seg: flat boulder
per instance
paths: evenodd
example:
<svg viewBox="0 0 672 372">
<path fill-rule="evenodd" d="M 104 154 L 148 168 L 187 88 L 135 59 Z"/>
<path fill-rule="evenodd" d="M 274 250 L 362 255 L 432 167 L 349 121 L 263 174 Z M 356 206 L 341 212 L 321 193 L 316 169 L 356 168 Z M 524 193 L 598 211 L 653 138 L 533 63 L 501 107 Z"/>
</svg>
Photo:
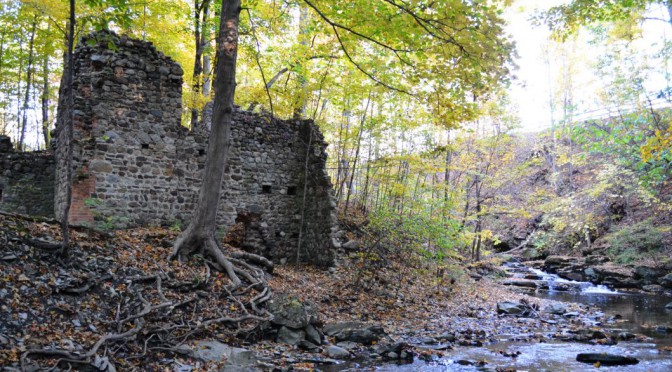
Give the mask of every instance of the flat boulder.
<svg viewBox="0 0 672 372">
<path fill-rule="evenodd" d="M 338 346 L 332 345 L 331 345 L 326 348 L 326 353 L 330 358 L 339 359 L 349 358 L 351 353 L 347 350 Z"/>
<path fill-rule="evenodd" d="M 642 290 L 653 293 L 662 293 L 666 290 L 661 286 L 656 284 L 652 284 L 650 285 L 646 285 L 642 286 Z"/>
<path fill-rule="evenodd" d="M 648 266 L 636 266 L 634 269 L 634 277 L 637 279 L 641 279 L 647 281 L 651 283 L 655 282 L 658 278 L 663 276 L 666 272 L 664 270 L 659 268 Z"/>
<path fill-rule="evenodd" d="M 609 277 L 616 278 L 630 278 L 634 277 L 634 273 L 632 269 L 627 268 L 620 266 L 609 264 L 605 264 L 603 265 L 599 265 L 593 267 L 594 272 L 598 275 L 605 278 Z"/>
<path fill-rule="evenodd" d="M 611 354 L 601 353 L 581 353 L 577 355 L 576 360 L 583 363 L 592 363 L 590 364 L 600 363 L 600 365 L 607 366 L 632 365 L 638 364 L 640 362 L 635 358 Z"/>
<path fill-rule="evenodd" d="M 507 301 L 497 303 L 497 313 L 500 314 L 521 316 L 525 316 L 529 314 L 531 310 L 529 306 L 525 304 Z"/>
<path fill-rule="evenodd" d="M 566 314 L 567 310 L 565 306 L 561 304 L 552 304 L 547 306 L 544 310 L 547 313 L 557 315 L 561 315 Z"/>
<path fill-rule="evenodd" d="M 339 322 L 325 325 L 323 329 L 324 335 L 333 336 L 336 340 L 336 342 L 348 341 L 368 345 L 379 342 L 380 338 L 387 335 L 381 325 L 372 325 L 359 322 Z"/>
<path fill-rule="evenodd" d="M 253 367 L 258 362 L 253 352 L 249 350 L 230 346 L 217 341 L 203 340 L 205 341 L 196 341 L 190 348 L 193 352 L 195 356 L 207 362 L 217 362 L 226 361 L 223 371 L 234 371 L 247 370 Z"/>
<path fill-rule="evenodd" d="M 610 264 L 605 264 L 592 267 L 592 275 L 586 274 L 593 281 L 598 281 L 606 285 L 611 285 L 618 288 L 635 288 L 639 287 L 639 281 L 634 278 L 634 270 L 628 268 Z"/>
<path fill-rule="evenodd" d="M 544 262 L 544 266 L 551 268 L 564 267 L 570 266 L 576 263 L 579 259 L 575 257 L 567 256 L 560 256 L 557 255 L 553 256 L 548 256 Z"/>
<path fill-rule="evenodd" d="M 591 255 L 585 257 L 585 264 L 590 266 L 604 264 L 610 261 L 610 260 L 607 256 L 599 255 Z"/>
<path fill-rule="evenodd" d="M 579 282 L 584 281 L 584 276 L 582 272 L 567 271 L 565 272 L 558 272 L 558 275 L 563 278 L 566 279 Z"/>
<path fill-rule="evenodd" d="M 529 279 L 517 278 L 512 278 L 501 281 L 502 285 L 521 287 L 530 288 L 537 288 L 538 286 L 538 282 L 534 280 Z"/>
</svg>

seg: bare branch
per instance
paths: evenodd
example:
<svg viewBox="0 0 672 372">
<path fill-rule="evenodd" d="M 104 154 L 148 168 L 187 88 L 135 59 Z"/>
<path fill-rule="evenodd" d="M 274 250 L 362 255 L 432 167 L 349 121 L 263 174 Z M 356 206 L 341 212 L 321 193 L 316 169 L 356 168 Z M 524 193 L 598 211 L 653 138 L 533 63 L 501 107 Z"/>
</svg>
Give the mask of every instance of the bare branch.
<svg viewBox="0 0 672 372">
<path fill-rule="evenodd" d="M 410 96 L 414 96 L 413 94 L 403 89 L 397 88 L 387 84 L 374 76 L 370 73 L 362 68 L 358 63 L 353 60 L 348 51 L 341 38 L 337 28 L 334 26 L 332 26 L 336 36 L 346 57 L 357 69 L 363 73 L 372 80 L 378 84 L 383 86 L 388 89 L 402 93 Z"/>
<path fill-rule="evenodd" d="M 390 51 L 395 52 L 412 52 L 415 50 L 407 49 L 402 49 L 394 48 L 384 43 L 373 38 L 363 34 L 351 28 L 339 23 L 333 21 L 329 18 L 320 10 L 308 0 L 303 0 L 306 4 L 314 10 L 321 18 L 335 29 L 341 29 L 353 34 L 357 36 L 362 39 L 366 40 L 383 48 Z"/>
</svg>

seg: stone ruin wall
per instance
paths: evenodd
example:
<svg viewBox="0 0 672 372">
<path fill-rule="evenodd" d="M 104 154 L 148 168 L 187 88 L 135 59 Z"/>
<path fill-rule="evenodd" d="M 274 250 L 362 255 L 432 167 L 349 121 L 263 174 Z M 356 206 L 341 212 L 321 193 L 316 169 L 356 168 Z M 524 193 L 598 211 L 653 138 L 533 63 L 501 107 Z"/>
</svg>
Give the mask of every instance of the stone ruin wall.
<svg viewBox="0 0 672 372">
<path fill-rule="evenodd" d="M 178 64 L 156 50 L 150 43 L 105 32 L 84 37 L 77 48 L 75 58 L 75 112 L 73 198 L 70 215 L 71 222 L 119 228 L 137 225 L 186 225 L 196 204 L 207 148 L 207 129 L 190 131 L 180 125 L 182 70 Z M 245 228 L 244 247 L 278 261 L 296 259 L 298 242 L 301 234 L 301 261 L 326 266 L 333 262 L 332 227 L 334 223 L 335 204 L 326 167 L 326 143 L 313 121 L 279 120 L 235 109 L 231 148 L 223 183 L 217 223 L 221 229 L 227 229 L 239 221 Z M 55 211 L 62 209 L 65 177 L 57 168 Z M 66 149 L 60 139 L 56 146 L 56 158 L 62 163 Z M 304 178 L 306 207 L 303 211 Z M 57 130 L 57 139 L 66 131 Z"/>
<path fill-rule="evenodd" d="M 52 152 L 15 152 L 9 136 L 0 136 L 0 209 L 9 212 L 29 215 L 49 217 L 53 216 L 54 184 L 55 161 Z"/>
</svg>

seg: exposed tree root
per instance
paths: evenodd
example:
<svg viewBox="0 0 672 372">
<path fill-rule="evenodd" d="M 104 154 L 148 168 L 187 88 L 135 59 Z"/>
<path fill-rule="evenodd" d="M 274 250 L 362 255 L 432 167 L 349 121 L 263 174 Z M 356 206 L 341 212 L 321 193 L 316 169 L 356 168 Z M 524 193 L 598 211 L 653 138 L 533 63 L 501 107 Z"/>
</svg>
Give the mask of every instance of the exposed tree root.
<svg viewBox="0 0 672 372">
<path fill-rule="evenodd" d="M 234 252 L 231 256 L 232 258 L 236 258 L 248 261 L 256 265 L 263 266 L 270 273 L 272 273 L 274 266 L 272 262 L 265 257 L 246 252 Z"/>
<path fill-rule="evenodd" d="M 136 319 L 135 327 L 123 333 L 109 334 L 101 337 L 87 353 L 80 355 L 67 350 L 33 349 L 27 350 L 21 357 L 21 365 L 22 371 L 26 371 L 25 363 L 28 356 L 33 355 L 47 357 L 58 357 L 68 359 L 68 361 L 90 363 L 90 358 L 95 355 L 103 344 L 111 341 L 126 340 L 131 338 L 140 332 L 144 324 L 142 319 Z"/>
<path fill-rule="evenodd" d="M 236 271 L 230 260 L 225 256 L 213 236 L 209 236 L 204 243 L 205 253 L 214 258 L 217 263 L 224 268 L 225 271 L 231 280 L 233 289 L 240 287 L 242 283 L 240 279 L 236 273 Z"/>
<path fill-rule="evenodd" d="M 238 314 L 224 315 L 199 321 L 189 320 L 185 321 L 184 316 L 170 316 L 174 310 L 191 304 L 195 311 L 209 294 L 200 294 L 178 301 L 169 299 L 163 289 L 164 284 L 172 288 L 181 286 L 162 271 L 153 275 L 142 275 L 124 279 L 130 284 L 122 298 L 133 299 L 124 301 L 124 308 L 120 304 L 115 318 L 116 332 L 103 336 L 85 353 L 61 349 L 29 349 L 21 355 L 21 371 L 29 370 L 27 364 L 29 359 L 43 358 L 58 359 L 56 365 L 63 363 L 72 363 L 96 365 L 100 358 L 99 351 L 104 345 L 115 343 L 125 346 L 137 345 L 134 350 L 142 349 L 144 354 L 148 350 L 163 350 L 188 356 L 195 355 L 179 345 L 192 337 L 217 325 L 224 325 L 234 330 L 231 334 L 236 334 L 252 324 L 252 329 L 271 319 L 271 315 L 261 306 L 270 298 L 271 292 L 262 269 L 238 259 L 228 259 L 219 248 L 213 238 L 204 252 L 217 260 L 212 264 L 223 268 L 225 273 L 236 273 L 249 284 L 243 287 L 241 278 L 223 287 L 225 297 L 237 304 Z M 104 279 L 111 279 L 104 277 L 99 280 L 92 280 L 82 287 L 74 290 L 76 294 L 84 293 Z M 147 299 L 141 288 L 154 281 L 155 289 Z M 253 297 L 248 294 L 249 290 L 259 291 Z M 145 324 L 157 324 L 161 325 L 147 328 Z M 209 267 L 205 275 L 210 276 Z M 134 323 L 133 327 L 128 329 L 130 323 Z M 134 310 L 128 312 L 123 308 Z M 253 256 L 252 260 L 260 261 Z"/>
<path fill-rule="evenodd" d="M 273 268 L 273 263 L 265 257 L 245 252 L 237 252 L 230 257 L 226 256 L 212 234 L 197 234 L 191 225 L 175 241 L 171 255 L 168 259 L 181 259 L 190 254 L 196 252 L 200 252 L 204 255 L 212 259 L 211 266 L 226 273 L 231 281 L 231 289 L 235 290 L 241 287 L 243 284 L 241 277 L 248 282 L 250 287 L 255 288 L 263 292 L 268 286 L 264 277 L 264 271 L 255 264 L 267 269 L 270 273 Z"/>
</svg>

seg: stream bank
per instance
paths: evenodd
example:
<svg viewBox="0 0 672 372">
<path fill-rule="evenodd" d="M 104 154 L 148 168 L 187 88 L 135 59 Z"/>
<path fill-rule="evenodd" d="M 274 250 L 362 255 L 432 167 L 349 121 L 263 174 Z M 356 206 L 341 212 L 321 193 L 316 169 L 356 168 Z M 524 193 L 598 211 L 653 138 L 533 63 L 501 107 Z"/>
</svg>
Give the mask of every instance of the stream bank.
<svg viewBox="0 0 672 372">
<path fill-rule="evenodd" d="M 638 356 L 641 365 L 664 365 L 670 356 L 660 341 L 628 331 L 617 332 L 611 328 L 620 327 L 619 319 L 593 304 L 566 303 L 552 298 L 538 298 L 541 291 L 502 285 L 504 271 L 492 264 L 480 263 L 468 270 L 469 276 L 448 267 L 440 276 L 435 267 L 414 264 L 412 273 L 408 260 L 395 259 L 376 267 L 358 265 L 358 255 L 327 271 L 305 266 L 279 266 L 268 279 L 277 299 L 287 295 L 289 305 L 312 304 L 303 321 L 269 325 L 266 339 L 233 335 L 230 327 L 212 327 L 168 350 L 158 350 L 130 340 L 106 351 L 107 364 L 113 363 L 121 370 L 252 370 L 275 371 L 304 370 L 355 370 L 379 368 L 385 370 L 472 370 L 541 369 L 528 364 L 542 362 L 545 350 L 570 349 L 554 357 L 568 363 L 575 363 L 575 349 L 612 352 Z M 125 278 L 142 278 L 157 270 L 169 272 L 190 285 L 204 285 L 192 278 L 207 277 L 206 269 L 196 261 L 189 265 L 165 260 L 175 236 L 172 231 L 159 229 L 137 229 L 105 237 L 77 231 L 73 235 L 79 247 L 70 267 L 49 262 L 49 254 L 24 243 L 17 232 L 19 226 L 29 231 L 29 236 L 55 235 L 56 226 L 0 217 L 0 241 L 7 247 L 0 259 L 0 363 L 7 370 L 20 370 L 21 353 L 30 348 L 85 350 L 103 336 L 112 332 L 109 319 L 114 319 L 118 303 L 128 297 L 120 295 L 128 284 Z M 172 290 L 168 295 L 202 303 L 201 313 L 213 319 L 223 309 L 236 309 L 238 304 L 219 301 L 212 293 L 221 293 L 222 275 L 213 273 L 207 288 L 195 290 L 198 300 L 190 300 L 191 291 Z M 84 291 L 68 292 L 71 288 L 77 289 L 97 272 L 115 274 L 118 279 L 106 279 Z M 312 337 L 313 345 L 278 341 L 283 325 L 285 337 L 295 334 Z M 356 323 L 364 332 L 327 331 L 333 324 Z M 134 284 L 148 295 L 156 294 L 154 282 Z M 149 319 L 160 327 L 167 317 L 158 315 Z M 55 365 L 57 361 L 44 359 L 45 365 Z"/>
<path fill-rule="evenodd" d="M 330 306 L 319 306 L 325 322 L 343 321 L 357 315 L 371 325 L 381 325 L 385 332 L 372 344 L 342 341 L 328 336 L 315 352 L 311 353 L 286 344 L 267 343 L 267 349 L 260 352 L 261 358 L 273 364 L 279 356 L 288 356 L 293 367 L 306 366 L 324 371 L 357 371 L 362 369 L 388 371 L 412 371 L 481 370 L 492 371 L 527 370 L 581 370 L 591 366 L 576 360 L 581 353 L 607 354 L 626 360 L 637 358 L 637 365 L 627 367 L 628 371 L 666 371 L 672 369 L 671 342 L 668 323 L 669 313 L 663 309 L 672 298 L 633 293 L 619 293 L 604 287 L 570 281 L 520 265 L 509 266 L 503 269 L 510 277 L 496 281 L 487 275 L 474 275 L 483 278 L 469 286 L 453 288 L 452 301 L 429 295 L 426 304 L 418 303 L 405 291 L 390 305 L 391 294 L 382 298 L 370 292 L 369 302 L 360 297 L 344 296 L 351 306 L 343 306 L 342 300 L 331 297 Z M 345 274 L 341 269 L 325 275 L 316 273 L 303 274 L 284 272 L 280 275 L 298 275 L 315 284 L 318 294 L 324 283 Z M 531 287 L 502 286 L 507 280 L 531 278 L 547 283 Z M 343 349 L 346 353 L 331 359 L 329 349 L 334 346 Z M 656 327 L 645 325 L 643 319 L 656 319 Z M 656 309 L 656 318 L 650 318 L 652 309 Z M 648 305 L 642 308 L 639 304 L 645 299 Z M 275 365 L 282 370 L 289 365 Z M 626 367 L 608 367 L 616 370 Z"/>
</svg>

